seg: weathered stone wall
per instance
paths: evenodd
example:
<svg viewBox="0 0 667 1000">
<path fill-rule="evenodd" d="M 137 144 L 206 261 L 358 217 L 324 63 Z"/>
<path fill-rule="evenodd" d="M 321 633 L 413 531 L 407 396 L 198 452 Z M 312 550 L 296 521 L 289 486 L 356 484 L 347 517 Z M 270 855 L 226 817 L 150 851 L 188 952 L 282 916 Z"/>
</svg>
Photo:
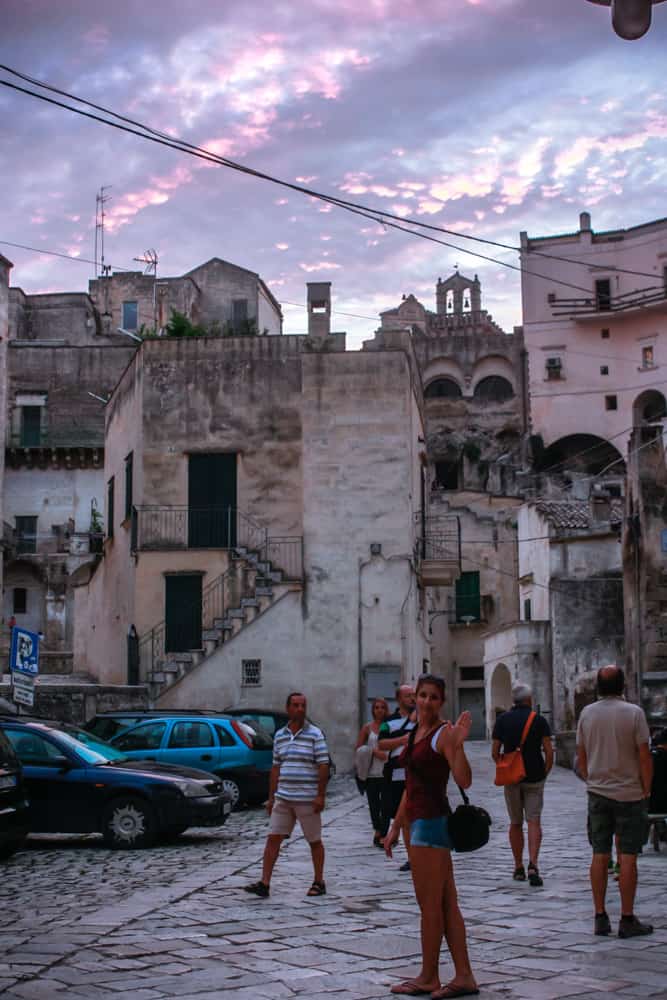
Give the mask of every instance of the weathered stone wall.
<svg viewBox="0 0 667 1000">
<path fill-rule="evenodd" d="M 148 694 L 146 687 L 127 687 L 121 686 L 105 687 L 91 683 L 61 682 L 49 684 L 41 684 L 37 681 L 33 713 L 41 718 L 79 724 L 89 721 L 96 713 L 129 710 L 140 711 L 149 707 Z M 11 701 L 11 688 L 9 683 L 0 683 L 0 698 Z"/>
</svg>

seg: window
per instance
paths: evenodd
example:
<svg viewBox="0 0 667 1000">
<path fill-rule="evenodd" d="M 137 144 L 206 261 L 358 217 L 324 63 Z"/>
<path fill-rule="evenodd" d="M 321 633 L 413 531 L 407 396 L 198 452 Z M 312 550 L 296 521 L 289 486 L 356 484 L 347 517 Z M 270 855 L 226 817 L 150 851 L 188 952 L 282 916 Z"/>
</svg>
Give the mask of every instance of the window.
<svg viewBox="0 0 667 1000">
<path fill-rule="evenodd" d="M 446 293 L 446 314 L 454 314 L 454 293 L 452 289 L 448 289 Z"/>
<path fill-rule="evenodd" d="M 524 599 L 524 621 L 532 621 L 532 603 L 530 598 Z"/>
<path fill-rule="evenodd" d="M 221 746 L 236 746 L 236 742 L 230 732 L 221 726 L 216 724 L 215 729 Z"/>
<path fill-rule="evenodd" d="M 17 516 L 15 519 L 17 542 L 17 552 L 21 554 L 37 553 L 37 516 Z"/>
<path fill-rule="evenodd" d="M 464 313 L 468 313 L 472 311 L 471 292 L 470 288 L 466 287 L 463 291 L 462 310 Z"/>
<path fill-rule="evenodd" d="M 241 329 L 247 321 L 248 317 L 248 303 L 247 299 L 234 299 L 232 305 L 232 318 L 233 326 L 235 330 Z"/>
<path fill-rule="evenodd" d="M 262 663 L 261 659 L 244 659 L 242 662 L 242 686 L 261 686 L 261 669 Z"/>
<path fill-rule="evenodd" d="M 133 453 L 130 453 L 125 460 L 125 505 L 124 516 L 125 520 L 129 520 L 132 516 L 133 500 Z"/>
<path fill-rule="evenodd" d="M 127 752 L 159 749 L 163 738 L 166 727 L 166 722 L 151 722 L 137 727 L 114 740 L 114 747 Z"/>
<path fill-rule="evenodd" d="M 611 283 L 610 279 L 599 279 L 595 281 L 595 293 L 597 310 L 601 312 L 609 311 L 611 308 Z"/>
<path fill-rule="evenodd" d="M 177 722 L 173 727 L 169 741 L 169 748 L 190 748 L 209 747 L 214 745 L 213 734 L 209 725 L 205 722 Z"/>
<path fill-rule="evenodd" d="M 606 377 L 609 373 L 609 367 L 606 365 L 604 365 L 600 367 L 600 374 Z"/>
<path fill-rule="evenodd" d="M 650 346 L 646 346 L 642 348 L 642 368 L 646 369 L 654 367 L 654 349 L 652 345 Z"/>
<path fill-rule="evenodd" d="M 602 329 L 601 330 L 601 338 L 604 339 L 610 339 L 610 331 L 608 328 L 604 328 Z"/>
<path fill-rule="evenodd" d="M 461 681 L 473 681 L 484 680 L 484 666 L 462 666 L 460 669 L 460 677 Z"/>
<path fill-rule="evenodd" d="M 455 621 L 467 623 L 480 620 L 480 571 L 462 572 L 455 585 Z"/>
<path fill-rule="evenodd" d="M 548 380 L 559 380 L 562 376 L 562 361 L 560 357 L 556 356 L 557 357 L 548 357 L 546 360 L 546 371 Z"/>
<path fill-rule="evenodd" d="M 616 411 L 618 408 L 617 399 L 617 395 L 606 395 L 605 398 L 605 409 L 608 411 Z"/>
<path fill-rule="evenodd" d="M 459 471 L 459 463 L 456 461 L 441 461 L 435 463 L 436 476 L 434 485 L 436 489 L 453 490 L 458 489 Z"/>
<path fill-rule="evenodd" d="M 513 397 L 514 393 L 511 383 L 502 376 L 489 376 L 482 379 L 476 386 L 474 392 L 475 401 L 487 403 L 500 403 Z"/>
<path fill-rule="evenodd" d="M 114 477 L 111 477 L 108 482 L 107 487 L 107 538 L 113 538 L 114 530 Z"/>
<path fill-rule="evenodd" d="M 20 761 L 25 764 L 34 764 L 38 763 L 56 765 L 62 763 L 64 755 L 58 747 L 40 735 L 31 731 L 5 730 L 5 733 L 11 742 Z"/>
<path fill-rule="evenodd" d="M 429 383 L 424 394 L 426 398 L 461 398 L 462 393 L 458 384 L 451 378 L 443 377 L 445 378 L 439 378 Z"/>
<path fill-rule="evenodd" d="M 23 614 L 27 613 L 27 588 L 13 588 L 13 614 Z"/>
<path fill-rule="evenodd" d="M 21 406 L 21 413 L 20 443 L 22 447 L 34 447 L 41 445 L 41 407 L 37 406 Z"/>
<path fill-rule="evenodd" d="M 122 303 L 122 320 L 121 325 L 123 329 L 131 331 L 136 331 L 138 327 L 138 302 L 134 301 L 126 301 Z"/>
</svg>

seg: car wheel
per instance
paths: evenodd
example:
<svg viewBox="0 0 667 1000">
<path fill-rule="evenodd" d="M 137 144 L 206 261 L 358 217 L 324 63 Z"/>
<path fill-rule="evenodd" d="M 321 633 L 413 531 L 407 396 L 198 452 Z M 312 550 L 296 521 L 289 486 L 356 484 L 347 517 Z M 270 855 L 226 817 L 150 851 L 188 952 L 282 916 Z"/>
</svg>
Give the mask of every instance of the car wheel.
<svg viewBox="0 0 667 1000">
<path fill-rule="evenodd" d="M 235 810 L 239 808 L 243 800 L 243 796 L 241 787 L 237 779 L 230 777 L 226 777 L 223 775 L 219 775 L 222 783 L 222 788 L 230 797 L 232 810 Z"/>
<path fill-rule="evenodd" d="M 149 846 L 155 840 L 155 820 L 153 811 L 149 804 L 140 798 L 130 797 L 114 799 L 106 808 L 103 820 L 103 835 L 108 845 L 115 849 L 131 849 Z"/>
</svg>

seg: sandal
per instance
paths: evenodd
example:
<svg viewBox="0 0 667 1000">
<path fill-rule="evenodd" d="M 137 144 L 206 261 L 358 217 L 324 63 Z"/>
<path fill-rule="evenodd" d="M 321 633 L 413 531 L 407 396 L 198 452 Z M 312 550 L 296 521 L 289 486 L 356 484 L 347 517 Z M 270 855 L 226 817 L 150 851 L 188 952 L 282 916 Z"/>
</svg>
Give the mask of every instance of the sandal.
<svg viewBox="0 0 667 1000">
<path fill-rule="evenodd" d="M 430 988 L 425 988 L 410 979 L 404 982 L 391 987 L 390 992 L 395 995 L 416 996 L 420 996 L 431 995 L 432 991 Z"/>
<path fill-rule="evenodd" d="M 538 871 L 537 866 L 531 863 L 528 867 L 528 880 L 531 886 L 535 887 L 539 887 L 543 886 L 543 881 Z"/>
<path fill-rule="evenodd" d="M 526 873 L 523 864 L 515 868 L 513 875 L 513 879 L 517 881 L 526 881 Z"/>
<path fill-rule="evenodd" d="M 315 897 L 322 896 L 326 894 L 326 886 L 324 881 L 313 881 L 311 886 L 306 895 L 309 897 Z"/>
</svg>

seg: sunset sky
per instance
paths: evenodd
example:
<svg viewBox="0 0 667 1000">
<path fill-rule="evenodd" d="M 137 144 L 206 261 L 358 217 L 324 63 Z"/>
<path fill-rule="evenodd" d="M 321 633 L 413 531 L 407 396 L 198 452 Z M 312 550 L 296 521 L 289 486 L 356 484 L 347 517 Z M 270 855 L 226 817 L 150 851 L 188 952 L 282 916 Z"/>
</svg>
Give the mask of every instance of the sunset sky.
<svg viewBox="0 0 667 1000">
<path fill-rule="evenodd" d="M 160 1 L 4 0 L 0 5 L 0 62 L 278 177 L 443 226 L 517 246 L 521 229 L 537 235 L 576 230 L 580 210 L 590 210 L 594 229 L 616 228 L 667 215 L 667 90 L 665 83 L 667 4 L 656 6 L 651 33 L 639 42 L 623 42 L 611 32 L 609 11 L 581 0 L 289 0 Z M 333 281 L 334 329 L 350 331 L 350 347 L 373 334 L 379 313 L 410 292 L 434 309 L 434 283 L 458 264 L 464 273 L 480 274 L 485 305 L 507 331 L 522 320 L 517 272 L 383 227 L 318 202 L 110 129 L 0 87 L 0 240 L 92 258 L 96 189 L 110 184 L 106 246 L 108 263 L 126 268 L 149 247 L 158 250 L 161 276 L 181 274 L 215 255 L 258 272 L 284 306 L 286 334 L 305 331 L 305 281 Z M 15 263 L 11 282 L 29 292 L 86 289 L 92 266 L 0 245 L 0 251 Z M 498 251 L 504 261 L 518 263 L 513 251 Z M 462 239 L 462 245 L 497 255 Z"/>
</svg>

